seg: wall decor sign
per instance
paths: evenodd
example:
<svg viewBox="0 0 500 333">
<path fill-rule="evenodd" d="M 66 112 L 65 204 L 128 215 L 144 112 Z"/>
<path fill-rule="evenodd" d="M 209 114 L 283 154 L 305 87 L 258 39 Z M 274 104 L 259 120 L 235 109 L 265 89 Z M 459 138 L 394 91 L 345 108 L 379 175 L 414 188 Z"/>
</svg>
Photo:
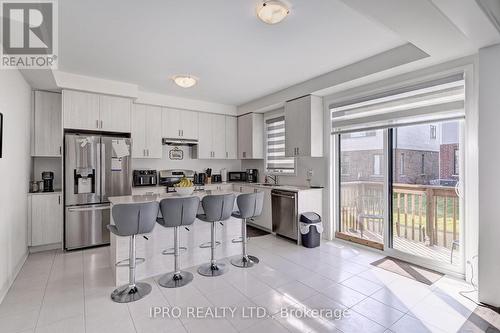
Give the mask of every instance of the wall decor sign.
<svg viewBox="0 0 500 333">
<path fill-rule="evenodd" d="M 169 151 L 169 159 L 172 160 L 183 160 L 184 156 L 184 151 L 177 147 L 175 147 Z"/>
</svg>

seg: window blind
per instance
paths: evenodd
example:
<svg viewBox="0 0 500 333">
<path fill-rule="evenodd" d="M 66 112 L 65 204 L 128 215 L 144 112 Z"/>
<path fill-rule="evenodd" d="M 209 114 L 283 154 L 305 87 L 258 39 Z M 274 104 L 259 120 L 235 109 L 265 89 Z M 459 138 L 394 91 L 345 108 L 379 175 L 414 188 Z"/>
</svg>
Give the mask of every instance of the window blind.
<svg viewBox="0 0 500 333">
<path fill-rule="evenodd" d="M 396 127 L 411 124 L 416 124 L 430 121 L 458 119 L 465 117 L 465 82 L 463 72 L 438 79 L 404 87 L 357 99 L 330 105 L 332 124 L 332 130 L 334 134 L 363 130 Z"/>
<path fill-rule="evenodd" d="M 287 157 L 285 149 L 285 119 L 283 115 L 266 120 L 266 168 L 269 173 L 295 173 L 295 162 L 294 158 Z"/>
</svg>

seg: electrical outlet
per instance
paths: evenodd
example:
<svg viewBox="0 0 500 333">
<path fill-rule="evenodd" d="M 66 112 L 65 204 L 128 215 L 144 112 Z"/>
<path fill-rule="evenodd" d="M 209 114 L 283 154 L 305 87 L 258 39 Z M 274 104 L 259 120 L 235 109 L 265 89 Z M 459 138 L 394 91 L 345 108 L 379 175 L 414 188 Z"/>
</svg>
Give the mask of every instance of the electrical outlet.
<svg viewBox="0 0 500 333">
<path fill-rule="evenodd" d="M 313 169 L 308 169 L 306 173 L 306 178 L 309 182 L 313 177 L 314 173 Z"/>
</svg>

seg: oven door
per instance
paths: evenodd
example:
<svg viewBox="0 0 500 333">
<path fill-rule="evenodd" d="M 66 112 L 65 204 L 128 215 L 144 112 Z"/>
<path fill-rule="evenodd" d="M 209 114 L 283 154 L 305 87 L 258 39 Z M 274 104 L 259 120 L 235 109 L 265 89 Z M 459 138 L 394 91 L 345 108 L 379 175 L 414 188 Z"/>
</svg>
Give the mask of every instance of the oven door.
<svg viewBox="0 0 500 333">
<path fill-rule="evenodd" d="M 107 226 L 110 222 L 110 204 L 99 204 L 97 205 L 92 205 L 70 206 L 66 208 L 65 229 L 65 249 L 74 249 L 106 244 L 110 244 L 110 234 Z"/>
</svg>

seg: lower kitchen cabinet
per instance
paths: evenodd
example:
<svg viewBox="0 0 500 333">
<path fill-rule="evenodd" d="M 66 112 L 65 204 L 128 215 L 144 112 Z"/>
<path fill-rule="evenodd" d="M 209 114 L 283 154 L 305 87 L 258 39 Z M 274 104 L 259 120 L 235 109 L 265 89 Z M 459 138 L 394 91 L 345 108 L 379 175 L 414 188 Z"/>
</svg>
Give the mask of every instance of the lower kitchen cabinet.
<svg viewBox="0 0 500 333">
<path fill-rule="evenodd" d="M 271 201 L 272 203 L 271 196 L 271 189 L 256 189 L 256 190 L 264 192 L 264 198 L 262 212 L 260 216 L 253 218 L 250 222 L 258 226 L 270 231 L 272 230 L 272 210 Z"/>
<path fill-rule="evenodd" d="M 29 213 L 30 219 L 30 246 L 38 246 L 58 243 L 62 242 L 63 216 L 63 206 L 62 193 L 40 193 L 36 194 L 30 194 L 30 209 Z"/>
</svg>

